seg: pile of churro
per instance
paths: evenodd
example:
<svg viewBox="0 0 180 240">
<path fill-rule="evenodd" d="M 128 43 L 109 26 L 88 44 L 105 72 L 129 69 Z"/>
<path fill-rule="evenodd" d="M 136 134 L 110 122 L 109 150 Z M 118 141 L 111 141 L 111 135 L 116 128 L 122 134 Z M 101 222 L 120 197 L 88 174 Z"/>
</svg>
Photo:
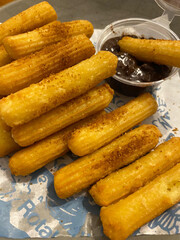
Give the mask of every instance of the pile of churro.
<svg viewBox="0 0 180 240">
<path fill-rule="evenodd" d="M 56 172 L 54 176 L 54 186 L 58 197 L 64 199 L 87 188 L 90 194 L 98 205 L 102 206 L 100 216 L 102 221 L 104 232 L 110 239 L 118 240 L 125 239 L 141 226 L 162 213 L 180 200 L 180 138 L 175 137 L 157 146 L 161 133 L 155 125 L 143 125 L 133 128 L 157 111 L 157 103 L 151 94 L 145 93 L 132 100 L 126 104 L 108 113 L 104 110 L 112 100 L 114 91 L 107 83 L 99 84 L 105 79 L 115 75 L 118 60 L 115 55 L 107 51 L 100 51 L 95 56 L 95 49 L 90 39 L 93 33 L 93 26 L 88 20 L 79 20 L 68 22 L 57 21 L 57 14 L 51 5 L 47 2 L 42 2 L 18 14 L 0 25 L 0 93 L 2 97 L 0 101 L 0 157 L 13 153 L 9 161 L 10 172 L 16 176 L 25 176 L 34 172 L 54 160 L 70 151 L 80 157 Z"/>
</svg>

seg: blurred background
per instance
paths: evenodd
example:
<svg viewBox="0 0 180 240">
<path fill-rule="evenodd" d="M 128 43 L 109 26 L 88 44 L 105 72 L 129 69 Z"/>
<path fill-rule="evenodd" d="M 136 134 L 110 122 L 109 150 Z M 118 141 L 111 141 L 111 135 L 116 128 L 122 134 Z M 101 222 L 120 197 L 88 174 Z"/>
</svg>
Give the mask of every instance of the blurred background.
<svg viewBox="0 0 180 240">
<path fill-rule="evenodd" d="M 164 11 L 158 6 L 154 0 L 47 0 L 56 10 L 58 14 L 59 20 L 64 21 L 68 21 L 76 19 L 86 19 L 92 22 L 95 28 L 103 28 L 110 23 L 117 20 L 132 17 L 138 17 L 152 19 L 160 16 Z M 4 21 L 10 17 L 31 6 L 37 3 L 43 1 L 41 0 L 0 0 L 0 22 Z M 173 21 L 171 25 L 171 29 L 180 37 L 180 17 L 176 16 Z"/>
</svg>

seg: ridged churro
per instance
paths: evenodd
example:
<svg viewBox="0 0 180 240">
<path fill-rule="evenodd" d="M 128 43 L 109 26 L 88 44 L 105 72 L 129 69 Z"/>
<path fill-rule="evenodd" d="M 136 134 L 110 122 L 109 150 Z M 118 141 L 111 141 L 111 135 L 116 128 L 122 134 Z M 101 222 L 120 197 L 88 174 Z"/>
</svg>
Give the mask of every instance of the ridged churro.
<svg viewBox="0 0 180 240">
<path fill-rule="evenodd" d="M 11 170 L 11 173 L 17 176 L 22 175 L 20 176 L 25 176 L 39 169 L 44 166 L 50 162 L 63 155 L 69 150 L 68 147 L 67 142 L 68 138 L 72 131 L 78 128 L 79 126 L 88 124 L 89 122 L 93 121 L 100 116 L 107 113 L 104 112 L 106 111 L 101 111 L 74 124 L 69 126 L 62 130 L 28 147 L 21 150 L 16 153 L 11 157 L 9 162 L 9 166 Z"/>
<path fill-rule="evenodd" d="M 155 126 L 151 125 L 142 125 L 142 126 L 131 131 L 118 138 L 107 145 L 89 155 L 78 159 L 64 167 L 55 173 L 54 180 L 54 185 L 56 193 L 58 197 L 63 199 L 71 196 L 90 186 L 92 184 L 96 182 L 100 179 L 106 176 L 112 172 L 134 161 L 148 152 L 155 147 L 158 142 L 160 135 L 161 135 L 159 131 Z"/>
<path fill-rule="evenodd" d="M 109 175 L 105 178 L 97 182 L 89 191 L 91 195 L 97 204 L 103 206 L 107 206 L 121 198 L 123 198 L 134 192 L 152 180 L 159 175 L 168 170 L 178 163 L 180 162 L 180 138 L 176 138 L 174 137 L 168 141 L 161 144 L 153 151 L 128 166 L 113 173 Z"/>
<path fill-rule="evenodd" d="M 29 31 L 42 26 L 57 19 L 57 15 L 54 9 L 48 2 L 44 1 L 40 3 L 35 5 L 16 15 L 5 21 L 4 23 L 0 24 L 0 43 L 1 45 L 3 39 L 7 36 L 10 36 Z"/>
<path fill-rule="evenodd" d="M 48 46 L 41 50 L 37 52 L 16 60 L 9 64 L 0 68 L 0 95 L 7 95 L 29 86 L 30 84 L 39 82 L 44 78 L 49 76 L 50 74 L 59 72 L 80 62 L 92 56 L 96 52 L 93 45 L 89 38 L 84 35 L 77 35 L 79 36 L 74 36 L 57 43 Z"/>
<path fill-rule="evenodd" d="M 38 83 L 30 86 L 6 97 L 0 100 L 0 114 L 1 118 L 5 121 L 7 125 L 12 126 L 12 127 L 18 125 L 25 123 L 62 104 L 67 101 L 84 93 L 94 87 L 103 80 L 115 74 L 117 63 L 117 58 L 114 54 L 105 51 L 101 51 L 97 54 L 88 59 L 83 61 L 78 64 L 59 73 L 52 75 Z"/>
<path fill-rule="evenodd" d="M 13 59 L 17 59 L 22 57 L 39 50 L 46 46 L 63 40 L 70 37 L 81 34 L 85 34 L 87 37 L 91 37 L 91 36 L 93 32 L 93 27 L 91 23 L 89 21 L 85 20 L 76 20 L 74 21 L 61 23 L 60 21 L 54 21 L 40 28 L 38 28 L 30 32 L 28 32 L 12 36 L 9 36 L 3 39 L 3 43 L 6 50 Z"/>
<path fill-rule="evenodd" d="M 120 47 L 121 51 L 125 51 L 134 56 L 141 61 L 154 62 L 158 64 L 162 64 L 171 66 L 180 67 L 180 40 L 175 40 L 155 39 L 142 39 L 127 37 L 123 37 L 118 43 Z"/>
<path fill-rule="evenodd" d="M 151 182 L 126 198 L 119 201 L 118 202 L 107 207 L 102 207 L 101 210 L 100 215 L 103 226 L 103 230 L 106 236 L 107 236 L 112 240 L 124 240 L 136 230 L 143 225 L 161 214 L 166 210 L 174 205 L 180 201 L 180 163 L 161 175 L 156 178 Z"/>
<path fill-rule="evenodd" d="M 12 135 L 14 139 L 19 145 L 23 146 L 27 146 L 32 144 L 62 129 L 67 126 L 99 111 L 103 109 L 108 106 L 112 99 L 114 91 L 110 87 L 107 83 L 98 87 L 96 87 L 84 94 L 63 104 L 56 108 L 27 123 L 13 128 L 12 131 Z"/>
<path fill-rule="evenodd" d="M 151 115 L 156 112 L 157 108 L 157 104 L 155 100 L 148 92 L 139 96 L 121 107 L 116 109 L 100 119 L 99 122 L 95 123 L 90 126 L 84 127 L 73 133 L 68 142 L 68 146 L 73 153 L 79 156 L 83 156 L 92 152 L 99 148 L 108 143 L 123 133 Z"/>
</svg>

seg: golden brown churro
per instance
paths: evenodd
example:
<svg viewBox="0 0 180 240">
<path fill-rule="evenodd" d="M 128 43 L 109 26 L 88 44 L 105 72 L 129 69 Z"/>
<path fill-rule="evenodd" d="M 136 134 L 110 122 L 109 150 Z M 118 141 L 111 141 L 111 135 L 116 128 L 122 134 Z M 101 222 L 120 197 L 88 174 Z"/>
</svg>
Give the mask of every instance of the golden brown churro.
<svg viewBox="0 0 180 240">
<path fill-rule="evenodd" d="M 107 207 L 102 207 L 101 210 L 100 215 L 103 226 L 104 232 L 111 240 L 124 240 L 136 230 L 143 225 L 161 214 L 166 210 L 174 205 L 180 201 L 180 163 L 161 175 L 156 178 L 151 182 L 126 198 L 122 199 L 118 202 Z"/>
<path fill-rule="evenodd" d="M 5 65 L 11 62 L 13 60 L 11 58 L 5 49 L 3 45 L 0 45 L 0 67 Z"/>
<path fill-rule="evenodd" d="M 105 111 L 101 111 L 74 124 L 69 126 L 62 130 L 28 147 L 23 149 L 20 151 L 16 153 L 10 158 L 9 165 L 10 168 L 12 173 L 13 174 L 17 176 L 22 175 L 20 176 L 25 176 L 39 169 L 44 166 L 48 163 L 65 154 L 69 149 L 68 150 L 67 140 L 72 131 L 83 125 L 85 125 L 94 120 L 105 113 Z"/>
<path fill-rule="evenodd" d="M 176 138 L 174 137 L 168 141 L 161 144 L 153 151 L 128 166 L 113 173 L 97 182 L 90 190 L 90 193 L 96 203 L 102 206 L 107 206 L 121 198 L 123 198 L 134 192 L 152 180 L 160 174 L 168 170 L 178 163 L 180 162 L 180 138 Z"/>
<path fill-rule="evenodd" d="M 66 22 L 62 23 L 58 21 L 54 21 L 40 28 L 38 28 L 30 32 L 28 32 L 12 36 L 9 36 L 3 39 L 3 42 L 4 46 L 9 54 L 13 59 L 17 59 L 27 55 L 41 49 L 46 46 L 63 40 L 70 37 L 77 35 L 84 34 L 88 37 L 92 37 L 91 36 L 93 32 L 93 27 L 91 23 L 89 21 L 85 20 L 75 20 L 77 21 Z"/>
<path fill-rule="evenodd" d="M 59 72 L 80 62 L 92 56 L 95 52 L 94 46 L 90 40 L 84 35 L 77 35 L 79 36 L 74 36 L 57 43 L 48 46 L 41 50 L 37 52 L 16 60 L 9 64 L 0 68 L 0 95 L 7 95 L 29 86 L 30 84 L 39 82 L 44 78 L 49 76 L 50 74 Z"/>
<path fill-rule="evenodd" d="M 0 119 L 0 157 L 4 157 L 4 156 L 9 154 L 20 149 L 20 146 L 14 142 L 13 138 L 11 136 L 11 128 L 8 126 Z"/>
<path fill-rule="evenodd" d="M 79 156 L 83 156 L 92 152 L 113 140 L 114 139 L 140 122 L 156 112 L 157 108 L 157 104 L 155 100 L 149 93 L 145 93 L 134 99 L 123 106 L 118 108 L 104 116 L 99 121 L 91 125 L 92 126 L 83 127 L 74 132 L 68 142 L 68 146 L 73 153 Z"/>
<path fill-rule="evenodd" d="M 33 119 L 69 100 L 82 94 L 94 87 L 103 80 L 115 74 L 117 63 L 117 57 L 113 54 L 106 51 L 102 51 L 88 59 L 83 61 L 78 64 L 59 73 L 52 75 L 38 83 L 30 86 L 6 97 L 0 100 L 0 115 L 7 125 L 12 126 L 20 125 Z"/>
<path fill-rule="evenodd" d="M 7 36 L 11 36 L 14 35 L 28 31 L 30 31 L 38 27 L 40 27 L 44 25 L 57 19 L 57 15 L 54 9 L 48 2 L 44 1 L 40 3 L 35 5 L 16 15 L 5 21 L 4 23 L 0 24 L 0 43 L 1 45 L 3 39 Z"/>
<path fill-rule="evenodd" d="M 27 123 L 13 128 L 12 131 L 12 135 L 14 139 L 19 145 L 23 146 L 27 146 L 33 144 L 33 143 L 42 139 L 62 129 L 67 126 L 99 111 L 103 109 L 108 106 L 112 99 L 114 91 L 110 87 L 107 83 L 98 87 L 96 87 L 84 94 L 63 104 L 56 108 Z"/>
<path fill-rule="evenodd" d="M 100 179 L 106 176 L 112 172 L 132 162 L 142 156 L 156 146 L 158 142 L 160 134 L 159 130 L 153 125 L 142 125 L 142 126 L 131 131 L 118 138 L 107 145 L 89 155 L 78 159 L 64 167 L 55 173 L 54 182 L 55 190 L 57 194 L 60 198 L 66 198 L 71 196 L 76 193 L 77 193 L 86 188 Z"/>
<path fill-rule="evenodd" d="M 180 67 L 180 40 L 174 40 L 154 39 L 140 39 L 128 37 L 123 37 L 118 43 L 121 49 L 121 51 L 124 51 L 129 53 L 134 56 L 141 61 L 154 62 L 158 64 L 162 64 L 171 66 Z"/>
</svg>

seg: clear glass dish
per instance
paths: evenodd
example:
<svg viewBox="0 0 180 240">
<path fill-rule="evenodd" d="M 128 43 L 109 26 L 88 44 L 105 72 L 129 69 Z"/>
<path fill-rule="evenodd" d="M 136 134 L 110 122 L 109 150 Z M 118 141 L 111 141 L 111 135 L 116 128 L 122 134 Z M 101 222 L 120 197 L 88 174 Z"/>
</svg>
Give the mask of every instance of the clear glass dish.
<svg viewBox="0 0 180 240">
<path fill-rule="evenodd" d="M 178 36 L 172 31 L 171 30 L 156 22 L 152 20 L 149 20 L 141 18 L 130 18 L 128 19 L 120 20 L 112 23 L 107 26 L 102 32 L 97 42 L 96 51 L 100 51 L 103 45 L 108 39 L 124 35 L 135 35 L 141 37 L 150 38 L 152 37 L 158 39 L 162 39 L 179 40 Z M 158 85 L 168 79 L 170 79 L 178 72 L 179 68 L 173 67 L 168 77 L 157 81 L 149 82 L 145 82 L 131 81 L 123 78 L 117 75 L 114 75 L 113 78 L 118 81 L 125 84 L 138 87 L 146 87 L 151 86 Z"/>
</svg>

